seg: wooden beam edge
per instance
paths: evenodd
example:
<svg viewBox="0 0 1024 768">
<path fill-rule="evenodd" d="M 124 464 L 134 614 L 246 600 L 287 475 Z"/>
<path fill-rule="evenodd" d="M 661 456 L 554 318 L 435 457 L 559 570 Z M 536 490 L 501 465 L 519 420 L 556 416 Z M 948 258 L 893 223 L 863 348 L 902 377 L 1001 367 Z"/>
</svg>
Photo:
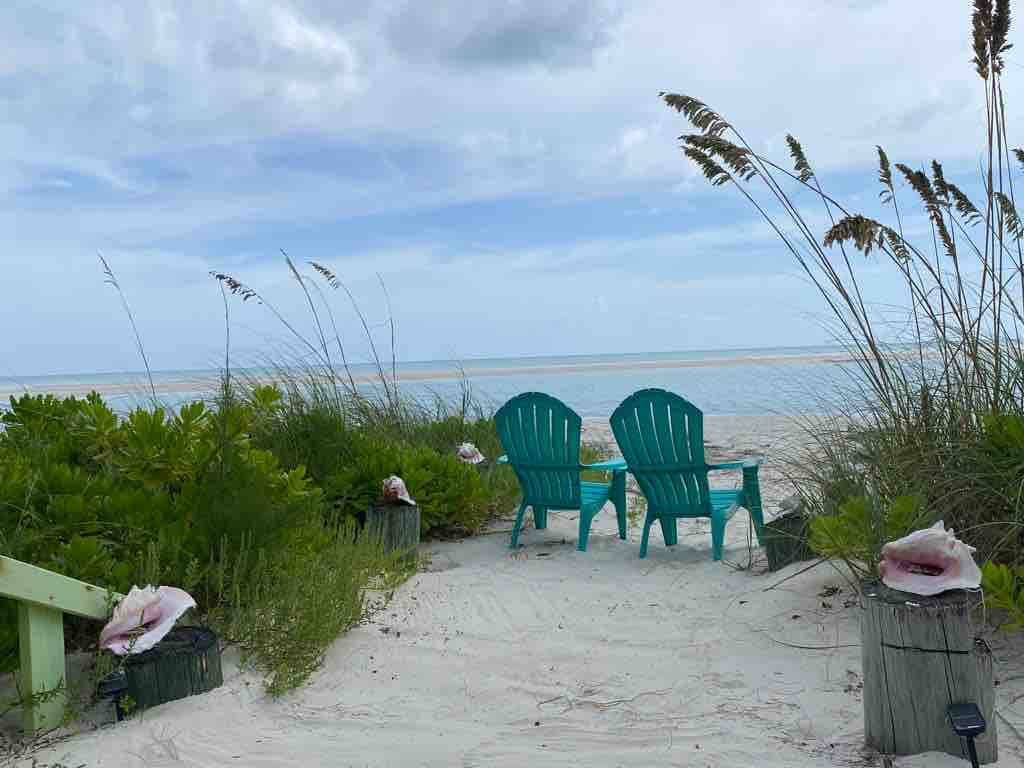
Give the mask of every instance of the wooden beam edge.
<svg viewBox="0 0 1024 768">
<path fill-rule="evenodd" d="M 104 588 L 89 584 L 15 559 L 0 555 L 0 596 L 95 620 L 104 620 L 109 617 L 111 600 L 120 599 L 120 595 Z"/>
</svg>

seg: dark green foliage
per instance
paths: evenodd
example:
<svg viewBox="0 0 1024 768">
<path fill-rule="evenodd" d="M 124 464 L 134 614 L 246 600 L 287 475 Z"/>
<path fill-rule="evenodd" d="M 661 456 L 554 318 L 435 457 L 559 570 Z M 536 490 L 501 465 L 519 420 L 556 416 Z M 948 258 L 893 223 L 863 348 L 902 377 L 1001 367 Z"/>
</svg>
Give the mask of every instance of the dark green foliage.
<svg viewBox="0 0 1024 768">
<path fill-rule="evenodd" d="M 818 555 L 844 561 L 852 572 L 863 578 L 877 578 L 877 568 L 882 547 L 887 542 L 906 535 L 916 528 L 927 526 L 932 521 L 925 519 L 920 499 L 910 496 L 899 497 L 886 507 L 874 496 L 854 496 L 845 500 L 835 513 L 815 516 L 810 520 L 810 546 Z"/>
<path fill-rule="evenodd" d="M 1020 630 L 1024 629 L 1024 567 L 1002 565 L 989 561 L 982 566 L 982 585 L 988 606 L 992 609 L 1003 612 L 1003 624 L 1006 628 Z"/>
<path fill-rule="evenodd" d="M 203 610 L 210 610 L 223 596 L 209 580 L 211 556 L 236 557 L 241 550 L 280 550 L 296 528 L 322 522 L 321 491 L 308 481 L 301 466 L 283 470 L 274 455 L 251 445 L 246 429 L 255 416 L 255 407 L 226 401 L 215 412 L 196 402 L 169 417 L 162 409 L 136 410 L 123 419 L 115 416 L 96 394 L 84 399 L 26 395 L 12 400 L 0 433 L 0 548 L 6 555 L 124 593 L 135 583 L 167 583 L 193 591 Z M 0 665 L 7 670 L 16 663 L 16 626 L 13 602 L 3 602 L 0 626 Z M 72 621 L 68 641 L 94 644 L 97 629 L 89 623 Z"/>
<path fill-rule="evenodd" d="M 421 508 L 423 535 L 457 535 L 475 531 L 499 508 L 510 508 L 517 487 L 507 467 L 465 465 L 455 456 L 458 443 L 474 442 L 493 460 L 501 451 L 492 420 L 442 408 L 404 402 L 400 411 L 294 383 L 285 390 L 259 383 L 240 391 L 225 387 L 214 409 L 195 402 L 170 415 L 160 408 L 138 409 L 118 418 L 95 394 L 83 399 L 27 396 L 12 400 L 0 432 L 0 552 L 123 593 L 134 584 L 161 583 L 183 587 L 195 596 L 204 619 L 241 647 L 245 659 L 266 673 L 270 692 L 279 693 L 304 681 L 319 664 L 329 642 L 363 616 L 365 585 L 384 570 L 398 578 L 405 570 L 357 532 L 368 507 L 379 495 L 383 478 L 400 474 Z M 17 663 L 14 603 L 0 603 L 0 662 L 5 670 Z M 86 648 L 95 643 L 96 626 L 72 621 L 68 641 Z"/>
<path fill-rule="evenodd" d="M 517 490 L 513 472 L 504 467 L 466 465 L 456 458 L 456 447 L 463 442 L 472 442 L 492 461 L 502 452 L 492 420 L 484 417 L 472 418 L 408 402 L 398 417 L 365 406 L 340 408 L 328 398 L 294 388 L 279 406 L 266 412 L 254 431 L 254 441 L 280 455 L 285 466 L 307 466 L 313 481 L 323 488 L 330 519 L 337 521 L 353 520 L 362 524 L 368 506 L 379 497 L 382 479 L 394 474 L 402 477 L 421 510 L 422 538 L 472 533 L 497 511 L 511 507 Z"/>
</svg>

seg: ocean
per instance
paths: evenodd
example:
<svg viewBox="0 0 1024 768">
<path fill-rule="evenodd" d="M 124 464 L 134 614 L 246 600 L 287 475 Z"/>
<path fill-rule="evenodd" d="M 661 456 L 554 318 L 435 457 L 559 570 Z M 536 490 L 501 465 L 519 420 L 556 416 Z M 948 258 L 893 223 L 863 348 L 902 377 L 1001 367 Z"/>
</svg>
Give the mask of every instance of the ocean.
<svg viewBox="0 0 1024 768">
<path fill-rule="evenodd" d="M 397 375 L 402 391 L 414 397 L 456 401 L 467 384 L 478 401 L 493 408 L 522 391 L 542 391 L 561 398 L 583 416 L 607 416 L 624 397 L 641 388 L 658 387 L 680 393 L 708 414 L 735 415 L 773 413 L 788 414 L 826 411 L 829 394 L 850 381 L 856 370 L 842 349 L 831 347 L 778 347 L 774 348 L 478 359 L 459 361 L 427 361 L 398 363 Z M 0 378 L 0 397 L 4 403 L 9 396 L 23 392 L 80 395 L 96 390 L 119 412 L 152 402 L 145 373 L 139 372 Z M 170 409 L 194 399 L 209 399 L 217 389 L 219 370 L 154 371 L 153 378 L 159 401 Z M 373 387 L 374 366 L 359 364 L 350 366 L 359 386 Z M 266 375 L 265 371 L 252 368 L 238 371 L 248 377 Z"/>
</svg>

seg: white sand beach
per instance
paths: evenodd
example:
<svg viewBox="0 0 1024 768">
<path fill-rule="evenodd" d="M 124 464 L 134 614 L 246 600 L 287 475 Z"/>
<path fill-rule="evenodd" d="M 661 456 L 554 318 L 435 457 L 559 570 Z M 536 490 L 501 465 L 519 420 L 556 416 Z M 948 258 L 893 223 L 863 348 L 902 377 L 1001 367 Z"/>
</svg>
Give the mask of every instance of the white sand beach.
<svg viewBox="0 0 1024 768">
<path fill-rule="evenodd" d="M 488 534 L 457 542 L 424 544 L 427 567 L 398 590 L 388 607 L 334 643 L 323 666 L 307 686 L 276 701 L 267 698 L 257 677 L 229 665 L 224 686 L 208 694 L 159 706 L 130 721 L 78 736 L 34 757 L 43 765 L 132 768 L 136 766 L 637 766 L 858 766 L 882 764 L 864 749 L 857 600 L 838 572 L 826 563 L 771 588 L 807 564 L 768 574 L 759 549 L 751 566 L 746 514 L 740 512 L 728 527 L 726 562 L 713 563 L 707 526 L 695 521 L 681 526 L 678 547 L 666 549 L 656 528 L 647 560 L 638 559 L 638 530 L 625 542 L 614 536 L 614 515 L 608 510 L 597 519 L 586 554 L 575 551 L 576 514 L 553 513 L 547 531 L 525 530 L 520 551 L 508 550 L 508 520 Z M 1001 766 L 1024 765 L 1024 666 L 1020 643 L 996 634 L 992 640 L 997 662 Z M 706 431 L 712 458 L 776 453 L 791 432 L 783 418 L 708 418 Z M 770 459 L 762 476 L 769 514 L 788 490 Z M 896 766 L 965 766 L 965 762 L 934 754 L 896 760 Z M 588 421 L 588 438 L 600 439 L 601 424 Z"/>
</svg>

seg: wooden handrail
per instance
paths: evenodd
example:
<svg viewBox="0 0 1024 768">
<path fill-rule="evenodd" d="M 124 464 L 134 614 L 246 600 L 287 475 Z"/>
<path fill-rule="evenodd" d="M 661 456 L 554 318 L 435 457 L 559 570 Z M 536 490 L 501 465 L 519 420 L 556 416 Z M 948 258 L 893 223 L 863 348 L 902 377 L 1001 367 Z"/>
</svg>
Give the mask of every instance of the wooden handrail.
<svg viewBox="0 0 1024 768">
<path fill-rule="evenodd" d="M 29 732 L 58 727 L 62 721 L 67 692 L 63 624 L 63 613 L 101 621 L 108 618 L 111 604 L 122 596 L 111 591 L 4 556 L 0 556 L 0 596 L 14 599 L 18 604 L 20 668 L 20 688 L 27 701 L 24 706 L 24 728 Z"/>
<path fill-rule="evenodd" d="M 86 618 L 103 620 L 108 619 L 110 603 L 121 597 L 117 593 L 26 563 L 0 555 L 0 596 L 2 596 Z"/>
</svg>

